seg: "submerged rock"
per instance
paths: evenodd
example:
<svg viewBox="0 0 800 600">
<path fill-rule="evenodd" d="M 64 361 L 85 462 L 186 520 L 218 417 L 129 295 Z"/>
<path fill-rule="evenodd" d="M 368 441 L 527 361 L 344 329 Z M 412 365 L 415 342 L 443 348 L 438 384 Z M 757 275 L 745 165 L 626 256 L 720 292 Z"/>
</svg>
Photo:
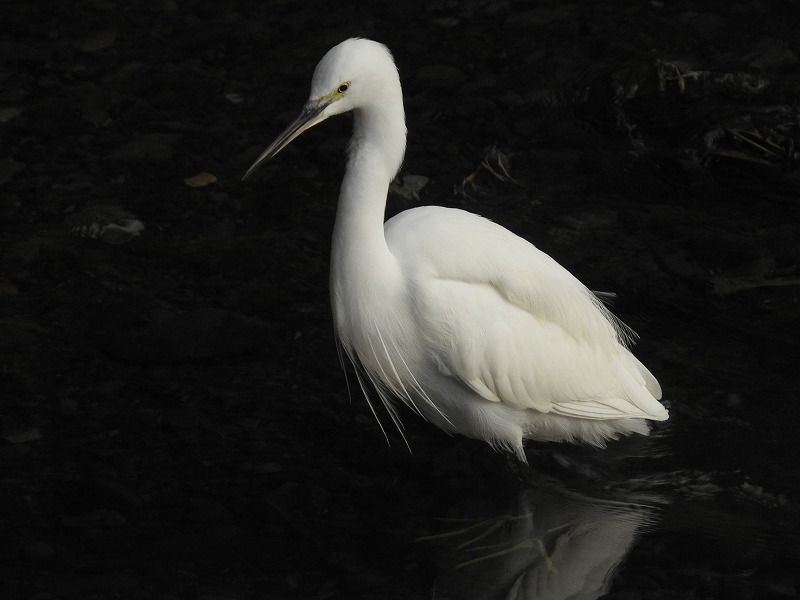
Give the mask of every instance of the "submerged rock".
<svg viewBox="0 0 800 600">
<path fill-rule="evenodd" d="M 126 210 L 114 205 L 98 205 L 89 207 L 71 216 L 67 221 L 70 234 L 77 236 L 98 239 L 111 244 L 124 244 L 139 236 L 145 229 L 144 223 L 133 214 Z"/>
</svg>

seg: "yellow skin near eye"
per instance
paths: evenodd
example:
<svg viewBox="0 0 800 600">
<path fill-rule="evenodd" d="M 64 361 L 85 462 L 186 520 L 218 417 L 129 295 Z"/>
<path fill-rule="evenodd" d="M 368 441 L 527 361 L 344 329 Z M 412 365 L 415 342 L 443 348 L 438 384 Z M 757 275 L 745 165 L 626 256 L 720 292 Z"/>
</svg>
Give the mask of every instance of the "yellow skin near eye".
<svg viewBox="0 0 800 600">
<path fill-rule="evenodd" d="M 350 83 L 348 82 L 342 82 L 337 88 L 325 95 L 319 98 L 319 103 L 329 103 L 334 102 L 342 98 L 345 92 L 349 89 Z"/>
</svg>

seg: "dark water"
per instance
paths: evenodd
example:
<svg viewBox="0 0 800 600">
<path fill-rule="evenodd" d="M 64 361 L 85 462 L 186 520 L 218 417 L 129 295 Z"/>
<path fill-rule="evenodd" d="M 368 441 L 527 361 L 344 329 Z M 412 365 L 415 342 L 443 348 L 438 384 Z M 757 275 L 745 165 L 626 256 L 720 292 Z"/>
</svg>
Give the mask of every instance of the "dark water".
<svg viewBox="0 0 800 600">
<path fill-rule="evenodd" d="M 800 286 L 800 132 L 797 19 L 789 3 L 769 2 L 528 3 L 500 1 L 350 4 L 169 1 L 131 5 L 97 1 L 52 7 L 38 2 L 5 6 L 0 51 L 0 598 L 226 598 L 451 598 L 782 599 L 798 596 L 800 468 L 797 459 Z M 237 180 L 248 164 L 294 115 L 305 98 L 312 68 L 325 49 L 351 35 L 373 36 L 392 47 L 403 79 L 409 131 L 408 157 L 389 199 L 389 214 L 419 204 L 444 204 L 482 213 L 536 243 L 595 290 L 616 292 L 613 310 L 642 336 L 634 352 L 660 379 L 672 417 L 648 438 L 622 440 L 604 450 L 531 444 L 527 468 L 473 440 L 451 438 L 406 414 L 407 451 L 396 433 L 388 447 L 362 400 L 349 400 L 332 339 L 327 292 L 328 245 L 349 123 L 346 117 L 307 134 L 244 186 Z"/>
<path fill-rule="evenodd" d="M 445 492 L 450 499 L 441 518 L 430 520 L 431 533 L 421 537 L 422 543 L 433 548 L 437 569 L 436 598 L 652 598 L 705 597 L 765 598 L 792 597 L 798 556 L 797 510 L 787 494 L 770 492 L 764 475 L 742 463 L 714 460 L 714 469 L 703 470 L 694 458 L 687 464 L 679 464 L 673 437 L 667 433 L 648 440 L 619 445 L 602 458 L 548 447 L 546 459 L 538 448 L 533 467 L 513 483 L 486 477 L 489 488 L 465 486 Z M 694 430 L 694 434 L 713 439 L 704 427 Z M 557 476 L 547 467 L 548 460 L 559 464 Z M 783 482 L 774 481 L 772 490 L 787 490 Z"/>
</svg>

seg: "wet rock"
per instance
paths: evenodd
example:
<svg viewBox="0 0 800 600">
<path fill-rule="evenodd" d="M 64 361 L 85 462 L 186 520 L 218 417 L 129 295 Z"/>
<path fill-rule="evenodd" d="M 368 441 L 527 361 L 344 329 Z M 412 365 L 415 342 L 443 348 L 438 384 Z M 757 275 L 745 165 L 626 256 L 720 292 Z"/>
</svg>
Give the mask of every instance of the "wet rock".
<svg viewBox="0 0 800 600">
<path fill-rule="evenodd" d="M 22 113 L 22 109 L 18 107 L 12 106 L 5 107 L 0 107 L 0 123 L 4 123 L 10 121 L 14 119 Z"/>
<path fill-rule="evenodd" d="M 90 206 L 70 217 L 66 222 L 70 233 L 77 236 L 98 239 L 110 244 L 124 244 L 139 236 L 145 229 L 145 224 L 133 214 L 126 210 L 114 205 L 97 205 Z"/>
<path fill-rule="evenodd" d="M 184 183 L 190 187 L 196 188 L 205 187 L 215 183 L 218 181 L 217 177 L 213 174 L 206 172 L 202 172 L 184 179 Z"/>
<path fill-rule="evenodd" d="M 161 314 L 147 327 L 121 332 L 113 336 L 105 344 L 106 351 L 116 358 L 147 364 L 165 364 L 206 359 L 216 357 L 240 355 L 258 350 L 264 342 L 264 337 L 270 332 L 267 324 L 260 320 L 227 310 L 207 308 L 194 310 L 179 314 L 171 313 Z"/>
<path fill-rule="evenodd" d="M 12 444 L 22 444 L 40 440 L 44 436 L 38 427 L 30 426 L 26 426 L 24 427 L 11 428 L 3 431 L 1 437 L 8 442 Z"/>
<path fill-rule="evenodd" d="M 127 162 L 143 162 L 147 161 L 158 162 L 166 162 L 173 158 L 175 151 L 175 147 L 180 141 L 182 136 L 175 134 L 146 134 L 137 136 L 111 152 L 109 158 L 114 161 Z"/>
</svg>

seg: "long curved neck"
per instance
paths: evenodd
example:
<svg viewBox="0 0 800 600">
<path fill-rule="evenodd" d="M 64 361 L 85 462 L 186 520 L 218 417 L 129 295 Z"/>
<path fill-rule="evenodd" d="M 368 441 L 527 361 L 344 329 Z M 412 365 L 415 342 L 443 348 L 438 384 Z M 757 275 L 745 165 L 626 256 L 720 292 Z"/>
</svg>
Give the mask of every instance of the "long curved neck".
<svg viewBox="0 0 800 600">
<path fill-rule="evenodd" d="M 389 184 L 399 168 L 404 154 L 406 134 L 401 93 L 398 82 L 396 93 L 388 95 L 381 104 L 358 109 L 354 112 L 354 132 L 350 143 L 349 158 L 341 188 L 332 242 L 331 282 L 334 305 L 344 290 L 364 289 L 387 279 L 390 273 L 398 269 L 396 261 L 387 247 L 383 225 Z"/>
</svg>

